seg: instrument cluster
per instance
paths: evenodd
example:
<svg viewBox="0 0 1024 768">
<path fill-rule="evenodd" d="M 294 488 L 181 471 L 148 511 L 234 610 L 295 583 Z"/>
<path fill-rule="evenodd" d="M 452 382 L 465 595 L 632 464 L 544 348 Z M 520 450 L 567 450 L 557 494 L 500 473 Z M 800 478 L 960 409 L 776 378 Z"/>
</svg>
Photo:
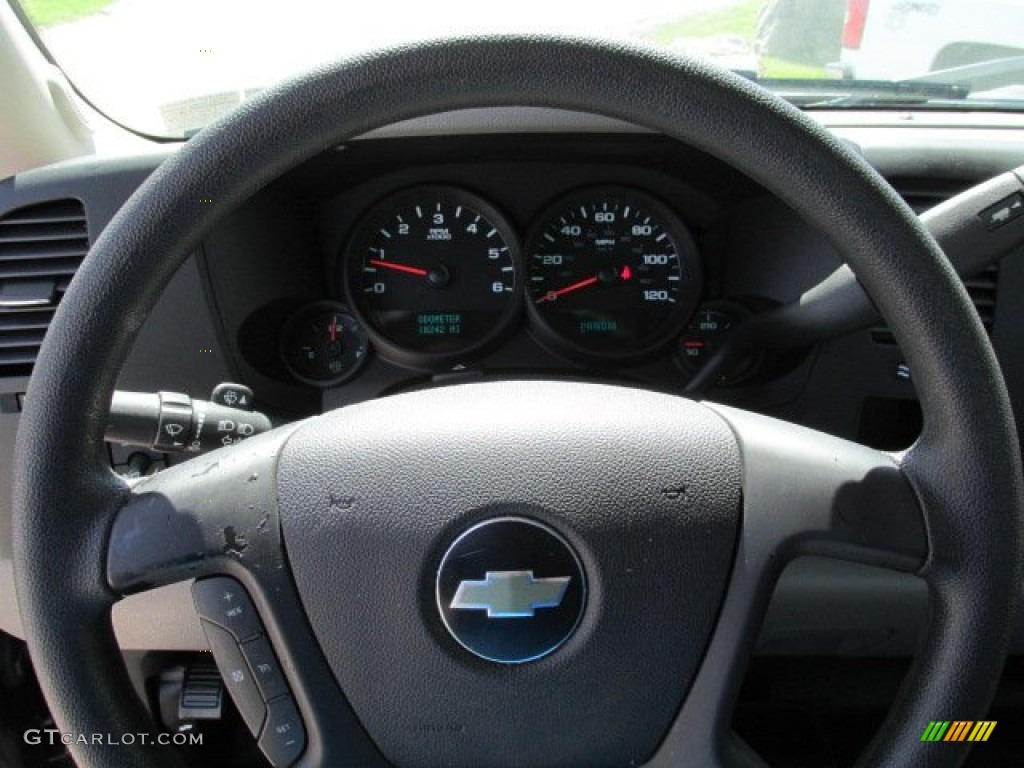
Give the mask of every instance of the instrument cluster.
<svg viewBox="0 0 1024 768">
<path fill-rule="evenodd" d="M 639 363 L 678 345 L 697 309 L 702 283 L 701 261 L 694 239 L 669 206 L 644 191 L 624 186 L 599 186 L 579 189 L 555 201 L 527 228 L 524 239 L 495 205 L 467 189 L 445 185 L 420 185 L 395 192 L 378 201 L 355 223 L 338 258 L 336 291 L 345 303 L 320 303 L 300 310 L 285 327 L 281 356 L 293 376 L 311 385 L 330 386 L 353 376 L 371 349 L 389 362 L 424 370 L 438 370 L 479 360 L 525 321 L 538 342 L 567 359 L 593 365 Z"/>
</svg>

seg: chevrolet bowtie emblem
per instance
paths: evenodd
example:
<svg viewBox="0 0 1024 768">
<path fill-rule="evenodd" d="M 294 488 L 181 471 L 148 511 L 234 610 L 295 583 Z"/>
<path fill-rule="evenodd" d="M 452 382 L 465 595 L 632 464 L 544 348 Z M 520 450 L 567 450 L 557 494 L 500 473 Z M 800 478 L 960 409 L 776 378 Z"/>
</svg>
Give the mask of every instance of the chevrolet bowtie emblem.
<svg viewBox="0 0 1024 768">
<path fill-rule="evenodd" d="M 489 618 L 529 618 L 534 616 L 536 608 L 557 608 L 561 603 L 571 579 L 571 577 L 535 578 L 532 571 L 501 571 L 497 572 L 486 572 L 484 580 L 465 580 L 460 583 L 450 605 L 451 610 L 486 610 Z"/>
</svg>

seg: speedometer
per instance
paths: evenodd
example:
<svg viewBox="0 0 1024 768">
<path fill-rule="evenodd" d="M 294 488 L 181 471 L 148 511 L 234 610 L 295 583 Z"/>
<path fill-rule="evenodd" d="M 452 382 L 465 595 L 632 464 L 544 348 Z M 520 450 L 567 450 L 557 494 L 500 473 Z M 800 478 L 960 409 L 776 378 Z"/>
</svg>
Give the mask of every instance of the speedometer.
<svg viewBox="0 0 1024 768">
<path fill-rule="evenodd" d="M 357 225 L 346 252 L 346 291 L 350 302 L 363 320 L 378 351 L 398 363 L 426 367 L 461 362 L 493 341 L 513 318 L 519 309 L 518 248 L 512 229 L 491 205 L 471 193 L 453 187 L 429 186 L 404 190 L 378 203 Z"/>
<path fill-rule="evenodd" d="M 642 358 L 667 345 L 679 332 L 696 305 L 700 289 L 700 263 L 693 240 L 677 217 L 663 204 L 646 194 L 623 188 L 599 188 L 577 193 L 554 204 L 534 230 L 527 245 L 528 309 L 539 335 L 559 350 L 587 361 L 628 361 Z"/>
</svg>

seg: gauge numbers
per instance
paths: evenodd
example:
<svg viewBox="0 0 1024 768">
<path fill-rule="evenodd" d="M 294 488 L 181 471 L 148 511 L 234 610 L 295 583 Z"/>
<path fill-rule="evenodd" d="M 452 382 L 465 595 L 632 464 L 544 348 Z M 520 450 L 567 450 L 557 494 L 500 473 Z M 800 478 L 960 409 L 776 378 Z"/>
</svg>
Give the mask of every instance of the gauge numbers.
<svg viewBox="0 0 1024 768">
<path fill-rule="evenodd" d="M 469 192 L 450 187 L 421 187 L 403 191 L 379 203 L 362 221 L 351 238 L 346 257 L 346 290 L 351 302 L 366 323 L 375 345 L 384 355 L 400 363 L 427 367 L 456 362 L 488 345 L 508 326 L 519 308 L 518 247 L 512 229 L 492 206 Z"/>
<path fill-rule="evenodd" d="M 663 204 L 637 191 L 617 188 L 603 188 L 578 193 L 553 205 L 528 240 L 527 306 L 541 336 L 563 352 L 587 361 L 639 359 L 661 349 L 677 334 L 693 310 L 699 292 L 700 267 L 695 246 L 679 219 Z"/>
</svg>

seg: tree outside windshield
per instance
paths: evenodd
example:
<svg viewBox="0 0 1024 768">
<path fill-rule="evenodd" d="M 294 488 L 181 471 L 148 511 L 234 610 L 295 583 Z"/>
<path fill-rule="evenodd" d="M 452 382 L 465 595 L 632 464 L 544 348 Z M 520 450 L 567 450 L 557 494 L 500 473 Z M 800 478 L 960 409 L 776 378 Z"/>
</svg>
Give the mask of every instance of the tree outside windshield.
<svg viewBox="0 0 1024 768">
<path fill-rule="evenodd" d="M 536 32 L 589 35 L 646 42 L 713 59 L 724 66 L 769 79 L 896 79 L 925 74 L 935 69 L 1024 54 L 1020 31 L 1024 26 L 1024 0 L 930 0 L 913 4 L 900 0 L 636 0 L 615 4 L 582 1 L 518 0 L 514 3 L 488 4 L 473 0 L 434 0 L 429 4 L 407 0 L 378 0 L 360 5 L 326 0 L 33 0 L 20 2 L 47 47 L 82 93 L 110 116 L 136 130 L 159 136 L 184 136 L 232 108 L 260 88 L 321 63 L 371 49 L 419 39 L 492 32 Z"/>
</svg>

